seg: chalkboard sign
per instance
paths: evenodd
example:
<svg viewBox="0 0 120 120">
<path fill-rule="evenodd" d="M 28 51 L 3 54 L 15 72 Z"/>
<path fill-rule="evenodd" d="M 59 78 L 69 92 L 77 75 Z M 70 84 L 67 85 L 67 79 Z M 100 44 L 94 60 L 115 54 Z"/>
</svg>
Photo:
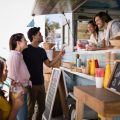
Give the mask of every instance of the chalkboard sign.
<svg viewBox="0 0 120 120">
<path fill-rule="evenodd" d="M 63 83 L 61 88 L 60 87 L 60 85 L 63 79 L 61 79 L 61 75 L 63 78 L 62 73 L 62 71 L 61 70 L 57 68 L 53 68 L 51 77 L 49 85 L 48 90 L 46 97 L 45 110 L 43 114 L 42 120 L 51 120 L 51 117 L 54 104 L 56 95 L 57 93 L 57 88 L 59 91 L 60 92 L 61 92 L 62 95 L 60 97 L 63 95 L 64 97 L 61 98 L 62 101 L 61 101 L 63 104 L 64 107 L 66 105 L 64 103 L 66 102 L 63 101 L 65 97 L 66 97 L 65 94 L 65 89 Z M 60 88 L 60 90 L 58 89 L 59 88 Z M 62 92 L 61 90 L 62 89 Z"/>
<path fill-rule="evenodd" d="M 120 94 L 120 62 L 116 62 L 113 72 L 111 75 L 109 85 L 108 83 L 108 88 L 112 91 L 116 93 Z"/>
</svg>

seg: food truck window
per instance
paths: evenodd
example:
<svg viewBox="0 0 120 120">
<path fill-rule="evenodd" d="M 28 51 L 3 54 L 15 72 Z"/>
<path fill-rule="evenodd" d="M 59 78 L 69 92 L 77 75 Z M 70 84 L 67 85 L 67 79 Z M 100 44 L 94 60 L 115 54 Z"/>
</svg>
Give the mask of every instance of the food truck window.
<svg viewBox="0 0 120 120">
<path fill-rule="evenodd" d="M 79 21 L 78 19 L 77 24 L 77 40 L 88 40 L 90 38 L 90 34 L 87 29 L 88 21 Z"/>
<path fill-rule="evenodd" d="M 63 44 L 69 45 L 70 32 L 69 24 L 65 24 L 64 26 L 63 24 Z"/>
<path fill-rule="evenodd" d="M 57 50 L 61 48 L 62 40 L 62 34 L 61 19 L 61 14 L 49 14 L 51 15 L 46 15 L 45 20 L 45 28 L 46 42 L 54 43 L 55 45 L 55 47 Z"/>
</svg>

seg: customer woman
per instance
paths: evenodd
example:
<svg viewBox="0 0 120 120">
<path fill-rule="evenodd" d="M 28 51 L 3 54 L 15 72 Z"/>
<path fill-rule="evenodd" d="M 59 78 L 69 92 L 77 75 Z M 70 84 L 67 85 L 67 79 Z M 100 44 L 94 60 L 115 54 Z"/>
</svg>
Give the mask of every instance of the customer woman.
<svg viewBox="0 0 120 120">
<path fill-rule="evenodd" d="M 8 70 L 8 77 L 12 79 L 14 81 L 18 82 L 23 85 L 24 88 L 26 88 L 32 83 L 29 81 L 30 75 L 27 68 L 25 63 L 23 59 L 23 56 L 21 52 L 23 51 L 23 49 L 27 48 L 27 42 L 23 34 L 21 33 L 15 33 L 17 34 L 13 34 L 10 39 L 9 44 L 10 50 L 10 54 L 7 62 Z M 27 106 L 27 91 L 25 95 L 24 98 L 25 96 L 25 101 L 23 106 L 22 107 L 19 111 L 17 116 L 17 120 L 27 120 L 27 115 L 28 111 Z"/>
<path fill-rule="evenodd" d="M 24 98 L 22 92 L 18 93 L 17 97 L 14 97 L 14 93 L 11 93 L 10 95 L 11 103 L 10 105 L 10 102 L 7 101 L 4 95 L 4 91 L 3 93 L 2 89 L 4 85 L 4 82 L 7 78 L 7 67 L 5 61 L 5 59 L 0 57 L 0 120 L 14 120 L 16 119 L 16 115 L 19 109 L 23 104 L 24 102 Z"/>
<path fill-rule="evenodd" d="M 99 31 L 98 27 L 93 20 L 92 20 L 88 22 L 88 27 L 87 25 L 88 32 L 92 33 L 91 34 L 89 42 L 88 48 L 95 49 L 104 47 L 104 35 L 102 31 Z"/>
</svg>

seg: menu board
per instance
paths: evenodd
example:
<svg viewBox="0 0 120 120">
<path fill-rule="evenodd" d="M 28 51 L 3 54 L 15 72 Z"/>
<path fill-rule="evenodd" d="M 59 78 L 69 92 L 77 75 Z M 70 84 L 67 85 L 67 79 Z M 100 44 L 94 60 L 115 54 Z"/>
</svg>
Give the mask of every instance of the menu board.
<svg viewBox="0 0 120 120">
<path fill-rule="evenodd" d="M 120 94 L 120 62 L 116 62 L 113 72 L 111 75 L 109 85 L 108 83 L 108 88 L 113 91 L 119 94 Z"/>
<path fill-rule="evenodd" d="M 51 120 L 51 117 L 54 104 L 56 95 L 59 82 L 61 73 L 61 70 L 57 68 L 53 68 L 51 77 L 50 82 L 48 89 L 47 95 L 46 96 L 45 111 L 44 111 L 42 120 Z"/>
</svg>

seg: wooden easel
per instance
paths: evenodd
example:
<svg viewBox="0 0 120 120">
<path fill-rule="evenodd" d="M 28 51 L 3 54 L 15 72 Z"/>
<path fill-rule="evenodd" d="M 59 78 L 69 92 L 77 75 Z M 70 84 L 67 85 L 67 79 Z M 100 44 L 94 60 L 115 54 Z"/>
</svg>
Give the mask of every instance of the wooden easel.
<svg viewBox="0 0 120 120">
<path fill-rule="evenodd" d="M 57 68 L 53 68 L 51 77 L 50 82 L 48 89 L 47 96 L 46 94 L 46 99 L 45 110 L 43 114 L 42 120 L 51 120 L 51 117 L 54 104 L 56 95 L 57 94 L 57 90 L 58 90 L 60 97 L 61 105 L 63 112 L 64 117 L 67 118 L 68 116 L 68 111 L 67 98 L 65 90 L 64 80 L 63 79 L 63 75 L 61 70 Z"/>
</svg>

